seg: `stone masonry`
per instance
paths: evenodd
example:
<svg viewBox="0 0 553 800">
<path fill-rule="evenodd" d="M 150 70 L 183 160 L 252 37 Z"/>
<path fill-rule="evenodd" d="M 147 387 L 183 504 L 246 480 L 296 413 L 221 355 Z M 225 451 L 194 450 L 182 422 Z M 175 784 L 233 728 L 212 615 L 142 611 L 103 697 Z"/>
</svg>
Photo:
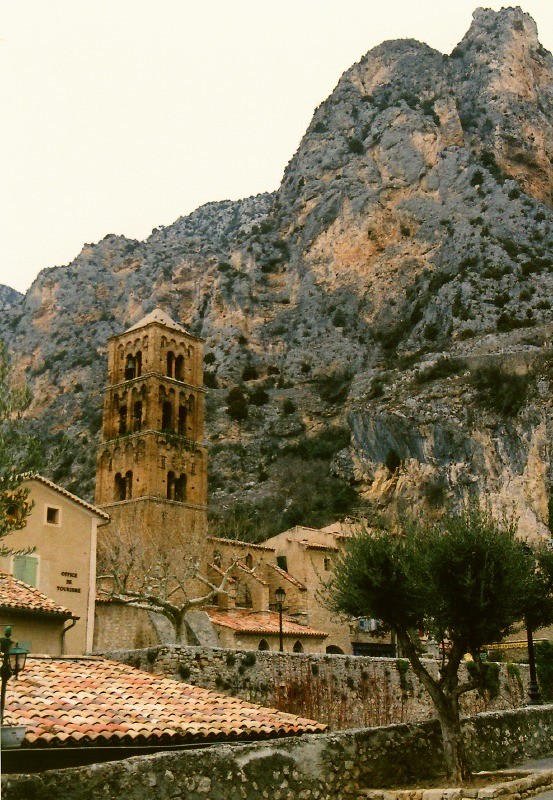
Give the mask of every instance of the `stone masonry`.
<svg viewBox="0 0 553 800">
<path fill-rule="evenodd" d="M 138 650 L 103 652 L 103 656 L 167 677 L 215 690 L 253 702 L 328 723 L 333 730 L 427 720 L 435 715 L 429 696 L 412 673 L 407 660 L 336 655 L 239 651 L 214 648 L 182 646 L 163 646 Z M 518 707 L 524 704 L 527 693 L 527 666 L 504 664 L 500 666 L 500 696 L 492 702 L 472 691 L 463 699 L 463 711 L 467 714 Z"/>
<path fill-rule="evenodd" d="M 6 800 L 148 800 L 258 800 L 353 800 L 363 788 L 384 788 L 392 784 L 419 780 L 438 774 L 442 766 L 441 740 L 438 723 L 433 721 L 295 738 L 271 742 L 240 745 L 217 744 L 211 747 L 130 758 L 120 761 L 30 775 L 15 775 L 2 777 L 2 797 Z M 464 730 L 473 770 L 500 768 L 549 754 L 553 727 L 553 706 L 481 714 L 464 721 Z"/>
</svg>

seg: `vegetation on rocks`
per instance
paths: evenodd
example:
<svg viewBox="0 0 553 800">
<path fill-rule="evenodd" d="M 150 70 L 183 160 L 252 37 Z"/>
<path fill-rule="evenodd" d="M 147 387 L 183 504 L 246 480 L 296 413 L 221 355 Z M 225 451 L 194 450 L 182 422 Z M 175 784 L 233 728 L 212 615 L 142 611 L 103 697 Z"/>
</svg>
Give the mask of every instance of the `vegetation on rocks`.
<svg viewBox="0 0 553 800">
<path fill-rule="evenodd" d="M 553 295 L 553 183 L 549 155 L 553 148 L 553 58 L 540 44 L 533 20 L 517 8 L 477 11 L 465 38 L 449 58 L 412 39 L 378 45 L 343 74 L 331 96 L 319 106 L 275 193 L 209 204 L 138 241 L 110 234 L 96 244 L 86 244 L 72 264 L 43 271 L 24 297 L 6 288 L 0 291 L 0 327 L 20 376 L 26 374 L 34 398 L 23 417 L 45 444 L 45 473 L 92 500 L 107 339 L 158 306 L 206 340 L 205 381 L 209 394 L 206 437 L 211 446 L 212 497 L 218 506 L 248 503 L 261 514 L 282 488 L 281 452 L 326 429 L 349 428 L 349 442 L 305 474 L 305 482 L 321 473 L 351 494 L 350 510 L 361 497 L 396 507 L 419 500 L 430 479 L 447 486 L 450 499 L 460 505 L 469 487 L 501 504 L 503 487 L 509 485 L 516 510 L 538 535 L 546 532 L 550 466 L 530 454 L 547 452 L 551 427 L 551 374 L 524 387 L 517 377 L 532 355 L 546 350 Z M 477 365 L 493 361 L 508 377 L 482 373 L 471 381 Z M 390 448 L 398 453 L 402 466 L 391 475 L 382 472 Z M 312 524 L 322 524 L 328 513 L 319 514 L 308 512 Z M 239 430 L 241 456 L 231 449 Z M 286 399 L 296 410 L 282 414 Z"/>
</svg>

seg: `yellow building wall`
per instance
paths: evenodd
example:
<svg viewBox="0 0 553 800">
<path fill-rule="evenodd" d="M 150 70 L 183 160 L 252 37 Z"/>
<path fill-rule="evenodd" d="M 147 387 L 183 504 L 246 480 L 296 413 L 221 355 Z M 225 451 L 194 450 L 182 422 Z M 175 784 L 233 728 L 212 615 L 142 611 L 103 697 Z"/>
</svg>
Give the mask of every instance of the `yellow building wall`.
<svg viewBox="0 0 553 800">
<path fill-rule="evenodd" d="M 33 617 L 25 616 L 11 612 L 7 609 L 1 609 L 0 614 L 0 629 L 2 636 L 6 626 L 10 625 L 12 629 L 11 637 L 13 641 L 29 648 L 30 653 L 34 655 L 40 654 L 58 656 L 62 654 L 62 633 L 67 621 L 58 619 L 49 619 L 45 617 Z"/>
<path fill-rule="evenodd" d="M 91 651 L 93 639 L 96 559 L 96 542 L 98 517 L 92 512 L 40 482 L 32 479 L 25 484 L 29 489 L 34 506 L 24 529 L 14 532 L 4 539 L 5 547 L 14 549 L 35 548 L 31 556 L 38 559 L 37 588 L 44 594 L 79 617 L 75 626 L 66 633 L 65 654 L 83 654 Z M 0 569 L 13 575 L 13 556 L 0 557 Z M 59 509 L 59 525 L 46 522 L 47 507 Z"/>
</svg>

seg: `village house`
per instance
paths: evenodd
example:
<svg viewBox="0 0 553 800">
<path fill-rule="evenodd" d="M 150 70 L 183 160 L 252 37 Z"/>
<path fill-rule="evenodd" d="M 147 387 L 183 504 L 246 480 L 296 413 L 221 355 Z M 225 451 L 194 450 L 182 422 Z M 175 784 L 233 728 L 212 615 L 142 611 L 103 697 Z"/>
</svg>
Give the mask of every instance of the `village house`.
<svg viewBox="0 0 553 800">
<path fill-rule="evenodd" d="M 64 649 L 66 653 L 81 654 L 91 651 L 93 643 L 94 609 L 96 590 L 96 552 L 97 528 L 109 520 L 109 515 L 40 475 L 32 475 L 23 484 L 28 490 L 32 508 L 25 527 L 8 535 L 2 542 L 15 553 L 0 557 L 0 569 L 28 586 L 36 588 L 58 608 L 66 609 L 71 622 L 64 637 Z M 26 640 L 34 653 L 60 653 L 60 649 L 43 649 L 44 639 L 36 634 Z M 32 551 L 17 554 L 20 550 Z M 25 638 L 18 634 L 19 639 Z"/>
</svg>

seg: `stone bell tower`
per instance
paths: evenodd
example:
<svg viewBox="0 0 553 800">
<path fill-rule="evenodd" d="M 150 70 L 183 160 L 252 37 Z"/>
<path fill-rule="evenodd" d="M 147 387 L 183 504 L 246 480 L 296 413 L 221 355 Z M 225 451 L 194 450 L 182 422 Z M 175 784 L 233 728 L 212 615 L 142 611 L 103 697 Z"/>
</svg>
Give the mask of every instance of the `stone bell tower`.
<svg viewBox="0 0 553 800">
<path fill-rule="evenodd" d="M 110 338 L 108 348 L 108 382 L 104 402 L 102 443 L 97 460 L 96 503 L 110 514 L 109 529 L 138 531 L 146 543 L 177 534 L 185 536 L 192 556 L 203 551 L 207 526 L 207 451 L 203 443 L 205 394 L 203 386 L 203 340 L 190 334 L 163 311 L 156 309 L 123 333 Z"/>
</svg>

